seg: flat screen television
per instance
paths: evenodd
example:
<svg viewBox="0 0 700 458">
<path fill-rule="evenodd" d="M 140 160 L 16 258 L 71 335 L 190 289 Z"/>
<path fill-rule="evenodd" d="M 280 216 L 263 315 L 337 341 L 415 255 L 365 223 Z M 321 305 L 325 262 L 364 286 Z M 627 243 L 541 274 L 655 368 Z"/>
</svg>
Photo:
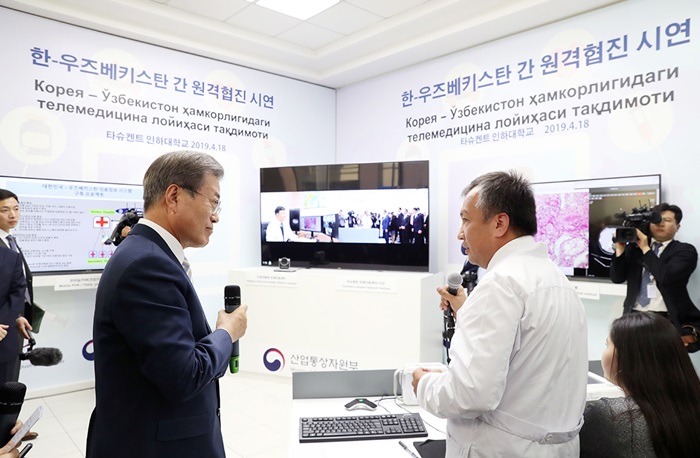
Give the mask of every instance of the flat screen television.
<svg viewBox="0 0 700 458">
<path fill-rule="evenodd" d="M 429 201 L 429 161 L 394 162 L 318 165 L 262 168 L 260 172 L 260 208 L 261 264 L 267 266 L 277 266 L 281 258 L 289 258 L 292 267 L 311 267 L 406 271 L 429 271 L 428 207 Z M 423 220 L 424 228 L 420 233 L 410 230 L 399 230 L 385 238 L 382 227 L 385 215 L 396 216 L 400 210 L 417 229 Z"/>
<path fill-rule="evenodd" d="M 0 176 L 0 187 L 14 192 L 20 200 L 20 218 L 18 226 L 13 231 L 33 274 L 56 274 L 101 271 L 115 250 L 116 246 L 104 244 L 125 211 L 130 208 L 143 209 L 143 194 L 141 185 L 137 185 Z"/>
<path fill-rule="evenodd" d="M 644 206 L 650 208 L 661 202 L 661 175 L 648 175 L 538 183 L 532 184 L 536 199 L 538 232 L 534 239 L 547 244 L 550 257 L 566 275 L 573 277 L 596 278 L 609 278 L 609 270 L 614 251 L 614 247 L 612 239 L 616 229 L 622 224 L 622 219 L 615 216 L 621 212 L 629 213 Z"/>
</svg>

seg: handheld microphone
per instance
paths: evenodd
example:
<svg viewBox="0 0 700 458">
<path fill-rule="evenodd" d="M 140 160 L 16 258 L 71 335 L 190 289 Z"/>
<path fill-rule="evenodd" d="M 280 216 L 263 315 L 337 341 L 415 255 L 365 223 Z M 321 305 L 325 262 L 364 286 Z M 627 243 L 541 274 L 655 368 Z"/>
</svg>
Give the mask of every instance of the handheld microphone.
<svg viewBox="0 0 700 458">
<path fill-rule="evenodd" d="M 227 313 L 231 313 L 241 305 L 240 288 L 238 285 L 229 285 L 225 287 L 224 299 L 225 311 Z M 230 373 L 234 374 L 239 371 L 239 341 L 235 341 L 233 344 L 232 354 L 229 367 Z"/>
<path fill-rule="evenodd" d="M 22 406 L 26 392 L 26 385 L 19 382 L 7 382 L 0 387 L 0 443 L 5 444 L 13 437 L 10 433 L 16 422 Z"/>
<path fill-rule="evenodd" d="M 28 341 L 29 345 L 27 351 L 24 353 L 20 353 L 20 361 L 29 360 L 32 365 L 37 366 L 53 366 L 59 364 L 63 358 L 62 352 L 56 348 L 43 348 L 39 347 L 35 349 L 34 347 L 36 342 L 31 332 L 27 331 L 30 337 Z"/>
<path fill-rule="evenodd" d="M 454 311 L 450 305 L 443 313 L 444 322 L 443 343 L 446 349 L 446 358 L 449 365 L 451 359 L 449 355 L 449 350 L 451 346 L 451 340 L 455 332 L 455 324 Z M 457 295 L 459 287 L 462 283 L 462 276 L 458 273 L 450 273 L 447 278 L 447 291 L 454 296 Z"/>
<path fill-rule="evenodd" d="M 462 276 L 458 273 L 450 273 L 447 278 L 447 284 L 448 284 L 447 288 L 448 292 L 454 296 L 457 296 L 459 286 L 461 286 L 462 282 Z"/>
<path fill-rule="evenodd" d="M 447 291 L 454 296 L 458 295 L 458 290 L 462 283 L 462 276 L 458 273 L 454 273 L 449 274 L 447 278 Z M 453 318 L 454 316 L 454 312 L 451 306 L 448 309 L 444 311 L 444 316 L 445 320 L 451 320 L 450 322 L 454 328 Z"/>
</svg>

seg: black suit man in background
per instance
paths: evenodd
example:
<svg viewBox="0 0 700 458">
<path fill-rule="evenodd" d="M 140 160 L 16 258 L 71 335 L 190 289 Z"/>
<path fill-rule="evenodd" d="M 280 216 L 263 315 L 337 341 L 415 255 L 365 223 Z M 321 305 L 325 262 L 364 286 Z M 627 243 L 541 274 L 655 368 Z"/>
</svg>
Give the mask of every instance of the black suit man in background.
<svg viewBox="0 0 700 458">
<path fill-rule="evenodd" d="M 670 319 L 675 324 L 692 323 L 700 328 L 700 312 L 693 303 L 688 292 L 687 285 L 690 277 L 696 268 L 698 257 L 696 249 L 693 245 L 674 240 L 679 228 L 683 213 L 678 206 L 661 203 L 652 209 L 662 216 L 661 222 L 657 224 L 651 223 L 649 227 L 651 238 L 641 230 L 637 229 L 637 242 L 627 244 L 615 243 L 616 252 L 612 262 L 610 273 L 611 280 L 615 283 L 627 282 L 627 291 L 623 313 L 644 312 L 657 313 Z"/>
<path fill-rule="evenodd" d="M 398 219 L 395 213 L 394 212 L 390 212 L 390 221 L 389 230 L 391 238 L 391 243 L 396 243 L 397 236 L 399 229 Z"/>
<path fill-rule="evenodd" d="M 411 235 L 412 231 L 411 220 L 411 216 L 407 208 L 404 208 L 402 212 L 403 218 L 402 225 L 400 220 L 401 236 L 401 243 L 412 243 L 412 237 Z"/>
<path fill-rule="evenodd" d="M 385 243 L 390 244 L 390 235 L 391 215 L 386 211 L 388 210 L 383 210 L 381 223 L 382 233 Z"/>
<path fill-rule="evenodd" d="M 413 235 L 413 243 L 418 244 L 424 244 L 424 236 L 423 232 L 424 228 L 424 217 L 419 208 L 415 206 L 414 210 L 415 214 L 414 214 L 412 227 Z"/>
<path fill-rule="evenodd" d="M 7 381 L 17 381 L 19 377 L 20 366 L 19 357 L 24 339 L 30 339 L 29 333 L 32 329 L 31 320 L 33 298 L 32 277 L 31 271 L 14 237 L 10 232 L 18 225 L 20 216 L 19 200 L 16 194 L 8 190 L 0 189 L 0 247 L 8 249 L 16 253 L 21 263 L 24 287 L 21 292 L 22 298 L 22 306 L 17 309 L 16 303 L 12 309 L 13 316 L 3 315 L 3 319 L 11 320 L 11 322 L 0 322 L 9 326 L 7 339 L 13 339 L 12 345 L 14 354 L 13 358 L 15 362 L 13 369 L 8 367 L 11 372 Z M 6 271 L 5 266 L 0 277 L 1 281 L 10 281 L 14 272 Z M 6 255 L 7 262 L 13 262 L 17 258 L 11 259 Z M 7 363 L 12 365 L 8 358 Z M 9 347 L 10 343 L 4 344 Z"/>
<path fill-rule="evenodd" d="M 0 245 L 0 386 L 6 382 L 18 380 L 19 366 L 19 355 L 21 351 L 21 341 L 18 336 L 18 329 L 16 325 L 16 318 L 21 315 L 24 307 L 26 284 L 22 268 L 21 256 L 8 248 Z"/>
</svg>

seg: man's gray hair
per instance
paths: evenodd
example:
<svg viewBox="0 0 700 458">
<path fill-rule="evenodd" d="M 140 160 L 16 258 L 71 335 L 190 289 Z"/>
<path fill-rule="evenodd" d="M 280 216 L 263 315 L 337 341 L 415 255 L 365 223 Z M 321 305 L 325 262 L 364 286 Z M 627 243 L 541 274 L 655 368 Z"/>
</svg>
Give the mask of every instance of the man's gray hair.
<svg viewBox="0 0 700 458">
<path fill-rule="evenodd" d="M 149 167 L 144 175 L 143 186 L 144 210 L 148 210 L 152 206 L 162 197 L 169 186 L 175 184 L 191 192 L 200 190 L 207 176 L 211 175 L 220 180 L 224 175 L 224 170 L 220 163 L 209 154 L 200 152 L 186 150 L 167 153 L 157 158 Z"/>
<path fill-rule="evenodd" d="M 515 170 L 506 172 L 500 171 L 487 173 L 476 178 L 462 191 L 461 196 L 463 200 L 474 188 L 478 194 L 476 205 L 483 213 L 484 221 L 488 220 L 496 214 L 505 213 L 509 216 L 511 227 L 517 235 L 535 235 L 537 231 L 536 206 L 533 192 L 528 181 Z"/>
</svg>

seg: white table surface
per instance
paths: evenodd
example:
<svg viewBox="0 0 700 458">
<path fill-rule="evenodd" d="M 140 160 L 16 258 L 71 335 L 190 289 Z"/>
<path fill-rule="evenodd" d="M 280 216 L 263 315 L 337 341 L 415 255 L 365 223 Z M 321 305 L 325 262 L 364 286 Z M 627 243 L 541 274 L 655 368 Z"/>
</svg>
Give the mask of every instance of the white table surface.
<svg viewBox="0 0 700 458">
<path fill-rule="evenodd" d="M 413 441 L 423 441 L 427 439 L 445 439 L 445 421 L 434 416 L 417 406 L 404 406 L 401 402 L 397 405 L 393 399 L 385 399 L 378 403 L 378 408 L 373 411 L 360 410 L 348 411 L 343 406 L 354 398 L 328 398 L 326 399 L 297 399 L 293 401 L 290 429 L 290 437 L 289 458 L 344 458 L 348 457 L 377 458 L 409 458 L 410 456 L 399 444 L 399 439 L 381 439 L 331 442 L 319 443 L 299 443 L 299 418 L 304 417 L 402 414 L 407 412 L 402 407 L 412 412 L 419 412 L 424 422 L 428 434 L 428 438 L 407 438 L 402 440 L 417 456 L 418 454 L 413 445 Z M 367 397 L 375 403 L 380 397 Z"/>
</svg>

